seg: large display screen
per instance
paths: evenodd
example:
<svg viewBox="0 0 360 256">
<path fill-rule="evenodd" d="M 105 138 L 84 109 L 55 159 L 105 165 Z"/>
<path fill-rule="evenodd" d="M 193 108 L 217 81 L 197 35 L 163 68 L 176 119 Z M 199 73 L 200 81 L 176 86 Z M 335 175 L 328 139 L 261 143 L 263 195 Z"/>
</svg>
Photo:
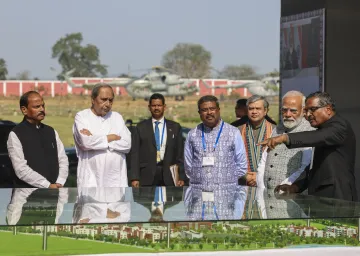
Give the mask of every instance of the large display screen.
<svg viewBox="0 0 360 256">
<path fill-rule="evenodd" d="M 313 92 L 324 90 L 324 48 L 325 38 L 325 9 L 318 10 L 280 18 L 281 19 L 280 48 L 280 73 L 281 81 L 280 98 L 287 92 L 291 90 L 297 90 L 302 92 L 306 96 Z"/>
</svg>

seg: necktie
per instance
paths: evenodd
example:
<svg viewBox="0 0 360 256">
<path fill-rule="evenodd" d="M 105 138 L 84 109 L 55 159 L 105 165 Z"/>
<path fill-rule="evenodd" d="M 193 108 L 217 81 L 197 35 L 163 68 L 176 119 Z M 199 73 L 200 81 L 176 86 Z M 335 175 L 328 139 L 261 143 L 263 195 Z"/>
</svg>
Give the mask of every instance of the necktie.
<svg viewBox="0 0 360 256">
<path fill-rule="evenodd" d="M 155 196 L 154 200 L 155 206 L 158 206 L 160 203 L 160 191 L 161 187 L 156 187 L 155 190 Z"/>
<path fill-rule="evenodd" d="M 157 121 L 155 123 L 155 138 L 157 151 L 160 151 L 160 138 L 159 123 L 161 122 Z"/>
<path fill-rule="evenodd" d="M 161 122 L 157 121 L 155 123 L 155 137 L 157 152 L 157 163 L 159 163 L 161 161 L 160 156 L 160 147 L 161 147 L 160 143 L 160 139 L 159 124 Z"/>
</svg>

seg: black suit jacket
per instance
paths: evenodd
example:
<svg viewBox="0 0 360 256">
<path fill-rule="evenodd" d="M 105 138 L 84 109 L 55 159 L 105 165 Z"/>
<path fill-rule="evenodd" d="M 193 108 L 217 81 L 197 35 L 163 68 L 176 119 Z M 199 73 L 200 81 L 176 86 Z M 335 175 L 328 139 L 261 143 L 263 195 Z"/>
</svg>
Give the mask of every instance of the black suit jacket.
<svg viewBox="0 0 360 256">
<path fill-rule="evenodd" d="M 140 186 L 147 186 L 152 185 L 157 168 L 156 157 L 156 145 L 152 119 L 150 118 L 137 124 L 132 138 L 131 161 L 131 169 L 130 180 L 140 180 Z M 181 180 L 185 179 L 183 160 L 183 150 L 184 146 L 181 127 L 179 123 L 165 119 L 167 134 L 167 138 L 164 158 L 162 164 L 164 175 L 164 182 L 166 186 L 174 186 L 174 184 L 170 170 L 170 165 L 178 164 L 179 168 L 179 175 Z"/>
<path fill-rule="evenodd" d="M 356 147 L 356 138 L 349 122 L 337 114 L 324 123 L 315 131 L 292 133 L 288 134 L 290 143 L 288 146 L 289 148 L 310 147 L 315 147 L 312 169 L 305 172 L 301 175 L 295 183 L 302 191 L 308 188 L 309 195 L 341 199 L 351 201 L 357 201 L 357 197 L 354 172 Z"/>
</svg>

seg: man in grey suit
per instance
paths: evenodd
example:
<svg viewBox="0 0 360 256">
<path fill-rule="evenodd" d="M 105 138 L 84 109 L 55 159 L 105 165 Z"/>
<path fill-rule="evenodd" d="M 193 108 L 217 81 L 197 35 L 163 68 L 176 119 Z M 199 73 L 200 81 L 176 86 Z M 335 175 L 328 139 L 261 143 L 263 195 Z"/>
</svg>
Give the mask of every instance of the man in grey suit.
<svg viewBox="0 0 360 256">
<path fill-rule="evenodd" d="M 306 98 L 305 115 L 311 126 L 319 129 L 312 131 L 284 134 L 276 137 L 270 138 L 260 143 L 262 145 L 267 145 L 269 149 L 273 149 L 278 145 L 283 143 L 289 148 L 314 147 L 313 165 L 311 169 L 305 172 L 291 185 L 280 185 L 275 188 L 275 191 L 284 191 L 288 193 L 298 193 L 308 189 L 308 194 L 321 197 L 326 197 L 351 201 L 357 201 L 357 196 L 355 182 L 354 168 L 355 164 L 356 138 L 350 123 L 339 115 L 336 111 L 334 102 L 328 93 L 324 92 L 316 92 L 311 94 Z"/>
</svg>

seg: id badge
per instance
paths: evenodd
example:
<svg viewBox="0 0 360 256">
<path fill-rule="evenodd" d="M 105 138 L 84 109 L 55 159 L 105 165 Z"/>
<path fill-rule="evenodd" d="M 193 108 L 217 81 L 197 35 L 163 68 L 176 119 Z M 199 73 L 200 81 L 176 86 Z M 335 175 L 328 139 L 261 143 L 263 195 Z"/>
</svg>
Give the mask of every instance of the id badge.
<svg viewBox="0 0 360 256">
<path fill-rule="evenodd" d="M 160 162 L 161 160 L 160 155 L 160 151 L 157 151 L 157 162 Z"/>
<path fill-rule="evenodd" d="M 215 162 L 215 158 L 213 157 L 203 157 L 202 162 L 202 166 L 214 166 Z"/>
<path fill-rule="evenodd" d="M 212 192 L 202 192 L 202 201 L 205 202 L 214 202 L 214 193 Z"/>
</svg>

